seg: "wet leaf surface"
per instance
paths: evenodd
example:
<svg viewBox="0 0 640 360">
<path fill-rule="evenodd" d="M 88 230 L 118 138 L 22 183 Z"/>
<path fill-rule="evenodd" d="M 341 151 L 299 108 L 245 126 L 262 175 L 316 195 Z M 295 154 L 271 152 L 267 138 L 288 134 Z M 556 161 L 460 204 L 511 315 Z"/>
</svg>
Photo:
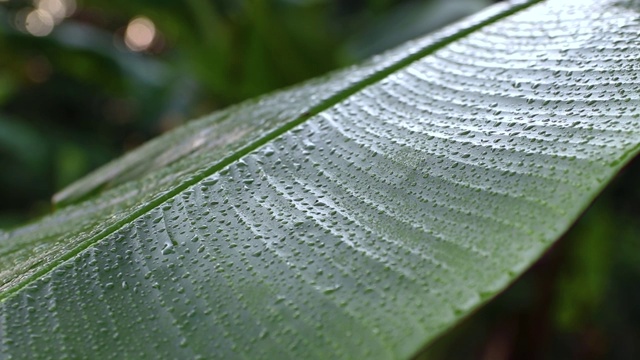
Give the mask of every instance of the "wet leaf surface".
<svg viewBox="0 0 640 360">
<path fill-rule="evenodd" d="M 538 4 L 498 5 L 466 21 L 377 57 L 365 64 L 292 89 L 220 112 L 161 138 L 79 182 L 57 197 L 64 203 L 77 202 L 36 223 L 0 235 L 0 338 L 3 357 L 206 358 L 213 354 L 220 358 L 407 358 L 508 285 L 547 249 L 575 220 L 620 168 L 637 153 L 639 141 L 638 20 L 637 3 L 551 1 Z M 77 200 L 107 185 L 111 188 L 83 201 Z"/>
</svg>

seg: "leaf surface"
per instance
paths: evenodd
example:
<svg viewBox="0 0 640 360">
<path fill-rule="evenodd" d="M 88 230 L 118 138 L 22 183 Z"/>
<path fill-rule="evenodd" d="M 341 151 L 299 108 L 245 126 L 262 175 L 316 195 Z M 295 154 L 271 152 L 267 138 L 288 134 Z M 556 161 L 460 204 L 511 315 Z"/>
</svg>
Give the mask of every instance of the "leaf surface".
<svg viewBox="0 0 640 360">
<path fill-rule="evenodd" d="M 89 176 L 57 197 L 62 202 L 73 203 L 106 186 L 111 188 L 26 227 L 0 234 L 0 355 L 22 357 L 162 357 L 277 358 L 407 358 L 509 284 L 571 225 L 616 172 L 637 153 L 640 141 L 638 61 L 640 50 L 637 2 L 595 1 L 556 1 L 500 5 L 431 36 L 412 42 L 365 64 L 268 97 L 223 111 L 158 140 Z"/>
</svg>

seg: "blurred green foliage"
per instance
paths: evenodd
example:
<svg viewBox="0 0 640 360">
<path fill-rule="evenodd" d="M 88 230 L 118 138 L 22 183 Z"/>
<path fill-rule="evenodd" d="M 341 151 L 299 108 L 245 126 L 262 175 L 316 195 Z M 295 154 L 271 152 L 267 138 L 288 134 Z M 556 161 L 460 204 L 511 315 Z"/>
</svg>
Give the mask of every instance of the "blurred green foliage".
<svg viewBox="0 0 640 360">
<path fill-rule="evenodd" d="M 50 195 L 100 165 L 143 142 L 191 119 L 250 97 L 281 88 L 358 61 L 476 11 L 489 4 L 489 0 L 191 0 L 89 0 L 79 1 L 74 13 L 56 26 L 48 36 L 36 37 L 25 31 L 23 17 L 39 3 L 31 0 L 0 0 L 0 170 L 0 227 L 10 227 L 50 210 Z M 640 286 L 640 206 L 640 191 L 635 180 L 640 179 L 640 163 L 634 162 L 617 182 L 602 196 L 566 237 L 507 291 L 425 351 L 420 357 L 436 359 L 492 359 L 640 358 Z M 159 32 L 145 52 L 130 51 L 123 40 L 128 23 L 138 15 L 151 19 Z"/>
</svg>

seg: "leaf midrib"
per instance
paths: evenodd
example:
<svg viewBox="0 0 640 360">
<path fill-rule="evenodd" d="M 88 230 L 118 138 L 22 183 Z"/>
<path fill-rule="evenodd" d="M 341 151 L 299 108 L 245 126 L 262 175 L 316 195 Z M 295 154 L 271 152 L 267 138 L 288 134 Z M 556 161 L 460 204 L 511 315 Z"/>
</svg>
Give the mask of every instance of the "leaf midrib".
<svg viewBox="0 0 640 360">
<path fill-rule="evenodd" d="M 221 170 L 240 159 L 325 110 L 330 108 L 370 85 L 377 83 L 388 76 L 458 40 L 467 36 L 482 28 L 523 10 L 544 0 L 526 0 L 520 3 L 513 4 L 509 7 L 474 24 L 459 30 L 454 34 L 445 36 L 417 51 L 383 68 L 326 98 L 294 119 L 273 130 L 256 140 L 248 144 L 214 164 L 198 172 L 172 189 L 151 200 L 128 215 L 77 245 L 74 249 L 67 251 L 55 260 L 50 261 L 47 265 L 6 290 L 0 294 L 0 302 L 2 302 L 25 287 L 53 270 L 66 261 L 71 259 L 84 250 L 161 205 L 161 204 L 207 177 Z"/>
</svg>

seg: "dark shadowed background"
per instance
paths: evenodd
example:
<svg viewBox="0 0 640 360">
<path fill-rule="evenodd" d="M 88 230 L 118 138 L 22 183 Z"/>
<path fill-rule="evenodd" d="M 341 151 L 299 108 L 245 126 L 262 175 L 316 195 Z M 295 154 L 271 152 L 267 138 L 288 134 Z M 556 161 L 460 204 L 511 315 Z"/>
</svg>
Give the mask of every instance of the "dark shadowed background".
<svg viewBox="0 0 640 360">
<path fill-rule="evenodd" d="M 9 228 L 51 211 L 50 198 L 55 192 L 99 166 L 150 139 L 185 122 L 237 102 L 352 64 L 410 39 L 429 32 L 491 4 L 491 0 L 65 0 L 0 0 L 0 228 Z M 640 209 L 639 164 L 633 163 L 576 225 L 539 263 L 508 290 L 433 345 L 421 357 L 439 359 L 470 359 L 601 358 L 640 359 Z"/>
</svg>

